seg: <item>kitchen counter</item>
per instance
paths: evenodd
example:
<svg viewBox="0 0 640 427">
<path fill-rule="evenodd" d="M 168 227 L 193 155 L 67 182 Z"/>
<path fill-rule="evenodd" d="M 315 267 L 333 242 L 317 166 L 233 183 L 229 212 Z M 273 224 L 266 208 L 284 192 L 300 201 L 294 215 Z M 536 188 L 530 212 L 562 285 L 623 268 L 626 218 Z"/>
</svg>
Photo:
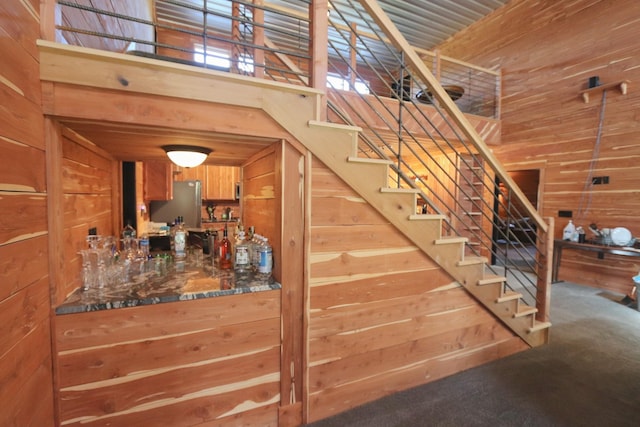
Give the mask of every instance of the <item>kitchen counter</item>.
<svg viewBox="0 0 640 427">
<path fill-rule="evenodd" d="M 266 279 L 259 277 L 251 272 L 240 273 L 229 270 L 212 269 L 210 257 L 205 257 L 203 266 L 197 267 L 191 262 L 187 262 L 183 267 L 176 269 L 175 264 L 171 264 L 164 273 L 157 273 L 153 268 L 153 261 L 150 261 L 150 270 L 138 275 L 125 284 L 106 287 L 102 289 L 93 289 L 86 291 L 78 289 L 67 298 L 64 303 L 57 307 L 55 311 L 56 315 L 113 309 L 196 299 L 218 297 L 229 295 L 260 292 L 281 289 L 281 285 L 272 278 Z"/>
</svg>

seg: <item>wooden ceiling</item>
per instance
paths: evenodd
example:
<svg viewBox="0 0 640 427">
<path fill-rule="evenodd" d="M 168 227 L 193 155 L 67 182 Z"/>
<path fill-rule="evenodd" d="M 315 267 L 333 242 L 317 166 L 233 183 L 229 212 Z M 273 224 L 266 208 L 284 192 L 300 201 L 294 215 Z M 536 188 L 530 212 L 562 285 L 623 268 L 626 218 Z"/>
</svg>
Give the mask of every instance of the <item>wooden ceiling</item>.
<svg viewBox="0 0 640 427">
<path fill-rule="evenodd" d="M 232 166 L 239 166 L 254 154 L 276 142 L 280 138 L 273 137 L 269 138 L 207 131 L 197 131 L 140 125 L 104 122 L 87 120 L 61 120 L 60 122 L 71 131 L 107 152 L 117 160 L 126 161 L 168 161 L 167 157 L 161 146 L 166 145 L 192 145 L 209 148 L 212 152 L 205 163 L 210 164 Z"/>
</svg>

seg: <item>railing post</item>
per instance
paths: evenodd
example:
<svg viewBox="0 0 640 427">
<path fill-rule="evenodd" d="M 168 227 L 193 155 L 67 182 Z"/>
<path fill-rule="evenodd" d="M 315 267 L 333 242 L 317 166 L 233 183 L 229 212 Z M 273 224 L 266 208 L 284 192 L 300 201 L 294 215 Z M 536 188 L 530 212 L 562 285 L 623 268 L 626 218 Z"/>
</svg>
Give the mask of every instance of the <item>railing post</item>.
<svg viewBox="0 0 640 427">
<path fill-rule="evenodd" d="M 536 307 L 538 311 L 536 314 L 536 320 L 543 322 L 548 321 L 549 317 L 550 296 L 551 292 L 550 286 L 552 269 L 551 264 L 553 257 L 554 233 L 554 218 L 549 216 L 546 220 L 548 227 L 547 231 L 539 234 L 536 242 L 537 246 L 538 265 L 540 266 L 536 287 Z"/>
<path fill-rule="evenodd" d="M 264 10 L 260 7 L 253 8 L 253 16 L 254 22 L 259 25 L 254 25 L 253 30 L 253 44 L 256 46 L 265 46 L 264 27 Z M 264 50 L 254 48 L 253 51 L 254 76 L 258 78 L 264 78 L 265 68 L 265 59 Z M 253 0 L 253 4 L 257 6 L 263 6 L 263 0 Z"/>
<path fill-rule="evenodd" d="M 55 26 L 61 23 L 61 15 L 60 8 L 57 3 L 57 0 L 40 0 L 40 26 L 42 38 L 49 41 L 55 41 Z"/>
<path fill-rule="evenodd" d="M 310 86 L 323 92 L 325 94 L 321 97 L 318 120 L 326 120 L 327 112 L 327 103 L 326 90 L 328 67 L 328 0 L 313 0 L 310 6 L 310 23 L 311 45 L 309 49 L 311 53 Z"/>
<path fill-rule="evenodd" d="M 232 2 L 232 17 L 235 18 L 231 20 L 231 32 L 232 42 L 240 41 L 240 25 L 239 20 L 241 15 L 240 10 L 240 4 L 236 2 Z M 236 43 L 232 43 L 231 66 L 231 73 L 239 73 L 239 68 L 238 66 L 240 57 L 240 53 L 238 45 Z M 206 8 L 206 1 L 205 6 Z"/>
<path fill-rule="evenodd" d="M 357 23 L 351 23 L 350 26 L 351 31 L 350 36 L 350 43 L 351 47 L 349 56 L 350 56 L 349 78 L 349 90 L 355 90 L 355 86 L 357 73 L 357 53 L 355 48 L 357 41 Z"/>
<path fill-rule="evenodd" d="M 434 60 L 433 58 L 434 65 L 434 69 L 433 73 L 435 77 L 438 81 L 441 81 L 441 54 L 439 49 L 435 49 L 434 52 Z"/>
</svg>

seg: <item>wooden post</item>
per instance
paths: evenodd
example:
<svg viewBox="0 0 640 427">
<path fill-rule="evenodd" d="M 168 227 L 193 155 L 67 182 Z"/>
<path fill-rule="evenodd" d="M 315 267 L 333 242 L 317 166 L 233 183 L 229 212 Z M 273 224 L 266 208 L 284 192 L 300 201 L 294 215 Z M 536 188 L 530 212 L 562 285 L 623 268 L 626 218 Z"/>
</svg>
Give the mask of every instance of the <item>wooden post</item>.
<svg viewBox="0 0 640 427">
<path fill-rule="evenodd" d="M 350 59 L 349 78 L 350 90 L 355 90 L 356 77 L 357 59 L 357 53 L 355 48 L 357 41 L 357 23 L 351 23 L 350 26 L 351 30 L 350 37 L 350 43 L 351 47 L 350 52 Z"/>
<path fill-rule="evenodd" d="M 263 28 L 264 20 L 264 10 L 259 7 L 257 8 L 253 8 L 253 22 L 260 25 L 253 25 L 253 44 L 256 46 L 265 46 L 264 26 Z M 254 47 L 253 52 L 254 76 L 258 78 L 264 78 L 265 68 L 265 57 L 263 49 L 255 48 Z M 253 0 L 254 5 L 261 6 L 263 5 L 263 0 Z"/>
<path fill-rule="evenodd" d="M 231 64 L 230 71 L 233 73 L 240 73 L 238 65 L 240 57 L 240 48 L 237 44 L 240 40 L 239 17 L 240 19 L 240 4 L 236 2 L 232 2 L 232 17 L 234 18 L 231 22 L 232 49 L 231 58 Z"/>
<path fill-rule="evenodd" d="M 328 21 L 327 17 L 328 9 L 328 0 L 313 0 L 310 9 L 310 22 L 311 44 L 310 48 L 311 56 L 310 79 L 310 86 L 323 92 L 325 94 L 321 97 L 318 115 L 318 120 L 322 121 L 326 120 L 326 107 L 327 103 L 326 94 L 326 90 L 328 63 Z"/>
<path fill-rule="evenodd" d="M 57 0 L 40 0 L 40 25 L 41 35 L 44 40 L 55 41 L 55 26 L 61 22 L 61 17 L 60 8 L 57 3 Z"/>
<path fill-rule="evenodd" d="M 547 322 L 549 317 L 551 272 L 552 274 L 551 264 L 553 256 L 554 234 L 554 218 L 549 216 L 546 220 L 548 227 L 548 231 L 538 234 L 537 249 L 538 265 L 540 266 L 536 287 L 536 307 L 538 311 L 536 314 L 536 320 L 543 322 Z"/>
</svg>

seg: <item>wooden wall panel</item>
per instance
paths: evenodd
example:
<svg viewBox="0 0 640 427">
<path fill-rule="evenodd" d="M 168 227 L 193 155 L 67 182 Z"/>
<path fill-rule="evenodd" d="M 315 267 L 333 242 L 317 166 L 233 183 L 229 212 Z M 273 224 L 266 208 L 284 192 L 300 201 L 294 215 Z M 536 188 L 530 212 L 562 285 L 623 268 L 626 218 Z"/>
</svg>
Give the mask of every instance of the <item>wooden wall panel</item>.
<svg viewBox="0 0 640 427">
<path fill-rule="evenodd" d="M 67 425 L 146 425 L 150 426 L 225 425 L 242 421 L 242 425 L 276 426 L 280 391 L 280 290 L 146 306 L 57 316 L 55 327 L 60 394 L 61 422 Z"/>
<path fill-rule="evenodd" d="M 502 145 L 492 149 L 508 170 L 527 169 L 531 163 L 543 164 L 545 181 L 541 182 L 541 216 L 555 218 L 555 237 L 560 238 L 568 219 L 557 216 L 560 209 L 573 211 L 573 222 L 584 227 L 595 222 L 600 228 L 622 226 L 628 228 L 634 236 L 640 236 L 640 225 L 636 220 L 640 205 L 639 192 L 640 170 L 637 160 L 640 156 L 640 123 L 637 119 L 637 107 L 640 102 L 640 92 L 633 83 L 640 81 L 640 71 L 635 60 L 640 54 L 640 46 L 637 42 L 636 20 L 640 13 L 640 3 L 634 0 L 606 1 L 544 2 L 526 0 L 510 3 L 454 37 L 439 47 L 444 54 L 487 67 L 500 67 L 502 71 Z M 625 293 L 632 287 L 631 277 L 638 273 L 639 265 L 632 259 L 609 257 L 599 261 L 595 256 L 567 250 L 563 255 L 560 278 Z M 588 104 L 579 96 L 591 76 L 598 76 L 603 84 L 624 80 L 630 80 L 628 95 L 623 95 L 616 89 L 607 91 L 600 145 L 596 146 L 602 101 L 601 94 L 592 95 Z M 591 164 L 595 157 L 591 176 L 610 176 L 609 185 L 588 185 Z"/>
<path fill-rule="evenodd" d="M 50 293 L 48 224 L 44 124 L 42 116 L 38 53 L 35 43 L 40 34 L 39 1 L 8 0 L 0 2 L 0 55 L 3 59 L 0 69 L 0 150 L 3 154 L 0 159 L 0 284 L 0 426 L 53 426 L 55 422 L 54 414 L 50 320 Z"/>
<path fill-rule="evenodd" d="M 245 227 L 254 226 L 256 233 L 267 237 L 273 248 L 274 260 L 278 267 L 281 261 L 280 252 L 280 231 L 276 214 L 279 210 L 278 187 L 280 183 L 276 181 L 276 170 L 281 168 L 277 165 L 278 157 L 276 152 L 281 145 L 277 143 L 255 155 L 244 164 L 242 170 L 242 219 Z M 280 274 L 274 270 L 274 276 L 278 281 Z"/>
<path fill-rule="evenodd" d="M 61 199 L 64 231 L 61 246 L 63 261 L 62 265 L 62 282 L 57 284 L 55 291 L 54 306 L 62 303 L 64 299 L 81 285 L 81 269 L 82 259 L 78 252 L 88 247 L 85 240 L 90 228 L 96 228 L 98 234 L 119 236 L 119 227 L 114 222 L 113 210 L 120 211 L 119 200 L 114 200 L 114 182 L 120 182 L 114 174 L 119 172 L 116 161 L 108 154 L 64 127 L 61 131 L 61 146 L 60 173 L 62 178 L 59 184 L 63 195 Z M 116 189 L 115 193 L 119 193 L 121 189 Z"/>
<path fill-rule="evenodd" d="M 319 162 L 313 161 L 311 181 L 311 212 L 309 270 L 309 302 L 307 338 L 307 363 L 309 367 L 307 397 L 309 406 L 307 421 L 312 422 L 398 391 L 428 382 L 527 348 L 523 342 L 485 310 L 428 257 L 414 246 L 381 216 Z"/>
</svg>

